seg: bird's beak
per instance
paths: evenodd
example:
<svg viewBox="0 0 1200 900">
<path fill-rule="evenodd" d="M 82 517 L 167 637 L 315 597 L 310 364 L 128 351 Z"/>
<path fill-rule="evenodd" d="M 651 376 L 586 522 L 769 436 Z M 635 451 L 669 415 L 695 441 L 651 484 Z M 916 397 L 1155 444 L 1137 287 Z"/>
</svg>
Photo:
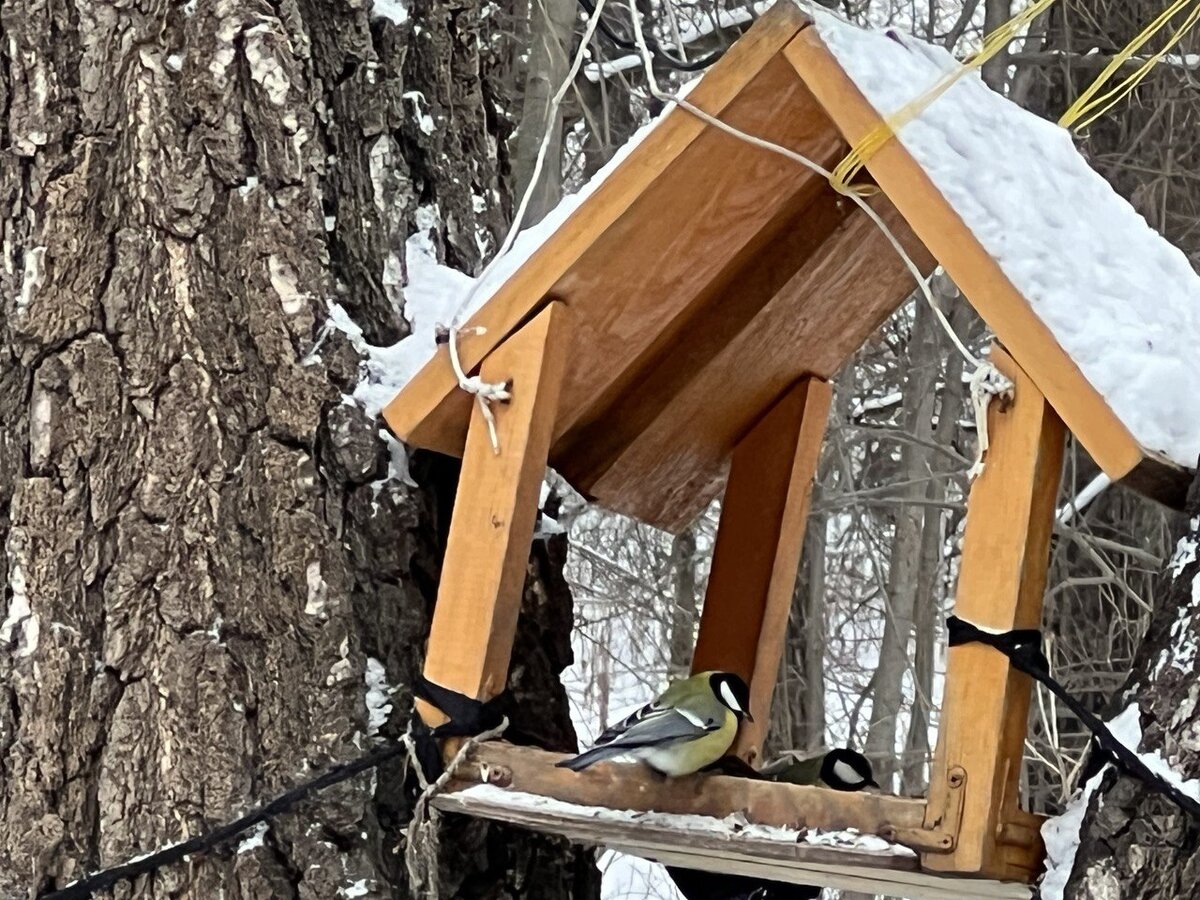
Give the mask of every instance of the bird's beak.
<svg viewBox="0 0 1200 900">
<path fill-rule="evenodd" d="M 870 787 L 877 789 L 881 789 L 879 784 L 873 779 L 869 779 L 865 784 Z"/>
<path fill-rule="evenodd" d="M 745 720 L 752 723 L 754 722 L 754 718 L 749 711 L 745 711 L 744 716 Z"/>
</svg>

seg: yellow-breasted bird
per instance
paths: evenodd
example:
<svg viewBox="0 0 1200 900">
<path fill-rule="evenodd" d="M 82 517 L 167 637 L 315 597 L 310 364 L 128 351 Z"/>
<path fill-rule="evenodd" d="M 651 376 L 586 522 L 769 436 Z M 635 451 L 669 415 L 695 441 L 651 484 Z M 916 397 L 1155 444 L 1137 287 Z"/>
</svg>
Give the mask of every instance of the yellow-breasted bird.
<svg viewBox="0 0 1200 900">
<path fill-rule="evenodd" d="M 617 757 L 630 757 L 641 761 L 662 774 L 674 777 L 694 773 L 720 760 L 733 743 L 742 719 L 751 721 L 749 688 L 742 678 L 730 672 L 709 671 L 673 683 L 656 699 L 602 733 L 593 748 L 557 765 L 579 771 L 600 761 Z"/>
</svg>

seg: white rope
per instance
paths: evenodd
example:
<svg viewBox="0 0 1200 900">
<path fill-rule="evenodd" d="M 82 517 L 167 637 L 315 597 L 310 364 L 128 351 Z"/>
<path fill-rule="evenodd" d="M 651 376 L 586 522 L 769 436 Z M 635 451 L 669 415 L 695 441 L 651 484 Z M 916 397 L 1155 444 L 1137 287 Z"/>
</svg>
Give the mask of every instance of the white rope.
<svg viewBox="0 0 1200 900">
<path fill-rule="evenodd" d="M 863 197 L 852 191 L 849 196 L 881 231 L 903 261 L 942 328 L 963 358 L 974 369 L 971 377 L 972 403 L 975 413 L 979 447 L 976 459 L 968 474 L 971 481 L 982 472 L 988 439 L 987 406 L 993 396 L 1002 395 L 1011 398 L 1014 385 L 990 361 L 978 359 L 963 343 L 934 298 L 928 280 L 878 213 Z M 794 150 L 745 132 L 704 111 L 687 100 L 664 92 L 658 84 L 653 69 L 652 55 L 644 39 L 640 14 L 635 3 L 629 5 L 635 42 L 638 46 L 651 95 L 662 102 L 673 103 L 710 125 L 746 143 L 783 156 L 804 166 L 828 180 L 832 179 L 831 171 Z"/>
<path fill-rule="evenodd" d="M 977 434 L 977 447 L 975 461 L 967 472 L 969 481 L 973 481 L 983 472 L 985 465 L 985 457 L 989 447 L 988 416 L 988 408 L 993 398 L 1000 397 L 1011 401 L 1014 395 L 1014 384 L 988 361 L 979 365 L 970 377 L 970 395 L 975 419 Z"/>
<path fill-rule="evenodd" d="M 401 739 L 408 752 L 407 764 L 414 771 L 422 792 L 414 803 L 412 817 L 405 831 L 405 860 L 411 889 L 429 900 L 437 900 L 440 893 L 438 866 L 437 812 L 429 802 L 447 786 L 467 757 L 479 744 L 502 736 L 510 722 L 505 716 L 497 727 L 465 740 L 449 764 L 438 778 L 431 784 L 425 777 L 412 735 L 411 725 Z"/>
<path fill-rule="evenodd" d="M 470 309 L 474 298 L 497 264 L 512 248 L 542 173 L 561 104 L 573 84 L 583 63 L 600 20 L 606 0 L 597 0 L 594 12 L 588 19 L 581 41 L 567 74 L 552 98 L 548 108 L 542 141 L 539 147 L 531 176 L 502 243 L 458 305 L 447 329 L 450 361 L 460 389 L 474 396 L 487 425 L 493 452 L 498 455 L 501 451 L 491 404 L 495 402 L 505 402 L 511 399 L 511 385 L 485 382 L 478 376 L 468 376 L 462 366 L 457 341 L 462 334 L 483 334 L 484 328 L 463 329 L 460 324 L 464 311 Z"/>
</svg>

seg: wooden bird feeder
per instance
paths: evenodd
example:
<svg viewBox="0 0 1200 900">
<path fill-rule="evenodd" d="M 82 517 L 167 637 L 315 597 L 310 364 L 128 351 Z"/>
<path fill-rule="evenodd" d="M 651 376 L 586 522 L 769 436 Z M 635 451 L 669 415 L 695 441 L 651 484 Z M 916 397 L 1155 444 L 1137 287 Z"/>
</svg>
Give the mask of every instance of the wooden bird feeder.
<svg viewBox="0 0 1200 900">
<path fill-rule="evenodd" d="M 692 668 L 735 670 L 751 685 L 756 724 L 743 728 L 736 750 L 753 763 L 764 738 L 830 399 L 829 380 L 914 289 L 914 280 L 880 229 L 822 178 L 776 154 L 745 144 L 677 108 L 669 113 L 480 308 L 460 342 L 461 365 L 489 382 L 511 382 L 512 401 L 493 406 L 499 450 L 494 451 L 484 414 L 457 382 L 444 346 L 384 411 L 389 426 L 408 444 L 462 457 L 463 463 L 425 666 L 429 680 L 485 701 L 505 687 L 543 472 L 548 463 L 596 502 L 670 531 L 684 527 L 724 488 L 724 502 Z M 603 765 L 579 774 L 553 767 L 560 755 L 493 742 L 477 749 L 453 786 L 463 789 L 487 762 L 515 790 L 586 806 L 722 817 L 740 811 L 753 823 L 880 834 L 916 853 L 902 856 L 807 844 L 697 837 L 669 828 L 476 800 L 456 789 L 437 799 L 442 808 L 519 823 L 685 866 L 913 897 L 1023 897 L 1042 868 L 1040 818 L 1020 809 L 1017 787 L 1032 684 L 990 647 L 967 645 L 950 649 L 939 733 L 927 799 L 844 793 L 719 776 L 665 781 L 636 766 Z M 970 491 L 955 614 L 990 629 L 1039 627 L 1064 437 L 1069 428 L 1109 476 L 1175 505 L 1181 501 L 1189 473 L 1143 448 L 902 142 L 892 139 L 868 163 L 879 192 L 870 202 L 926 274 L 941 263 L 999 338 L 991 360 L 1015 383 L 1015 401 L 989 410 L 991 445 L 985 471 Z M 805 15 L 789 2 L 779 2 L 698 82 L 688 99 L 714 116 L 833 167 L 881 119 Z M 445 720 L 438 709 L 421 707 L 430 725 Z"/>
</svg>

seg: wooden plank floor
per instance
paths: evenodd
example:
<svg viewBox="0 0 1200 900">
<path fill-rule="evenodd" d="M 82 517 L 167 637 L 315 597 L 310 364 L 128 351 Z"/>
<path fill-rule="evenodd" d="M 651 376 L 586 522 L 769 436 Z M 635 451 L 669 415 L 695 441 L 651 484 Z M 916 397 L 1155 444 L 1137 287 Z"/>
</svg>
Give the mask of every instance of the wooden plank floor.
<svg viewBox="0 0 1200 900">
<path fill-rule="evenodd" d="M 529 803 L 529 795 L 479 787 L 435 796 L 433 806 L 444 812 L 465 814 L 559 835 L 579 844 L 604 847 L 666 864 L 709 871 L 761 877 L 778 881 L 811 884 L 923 900 L 1025 900 L 1032 894 L 1027 885 L 935 875 L 919 871 L 917 857 L 888 851 L 783 840 L 778 835 L 766 836 L 752 828 L 738 834 L 711 818 L 712 828 L 682 828 L 671 824 L 669 815 L 629 813 L 627 818 L 594 808 L 554 801 L 541 805 Z"/>
</svg>

